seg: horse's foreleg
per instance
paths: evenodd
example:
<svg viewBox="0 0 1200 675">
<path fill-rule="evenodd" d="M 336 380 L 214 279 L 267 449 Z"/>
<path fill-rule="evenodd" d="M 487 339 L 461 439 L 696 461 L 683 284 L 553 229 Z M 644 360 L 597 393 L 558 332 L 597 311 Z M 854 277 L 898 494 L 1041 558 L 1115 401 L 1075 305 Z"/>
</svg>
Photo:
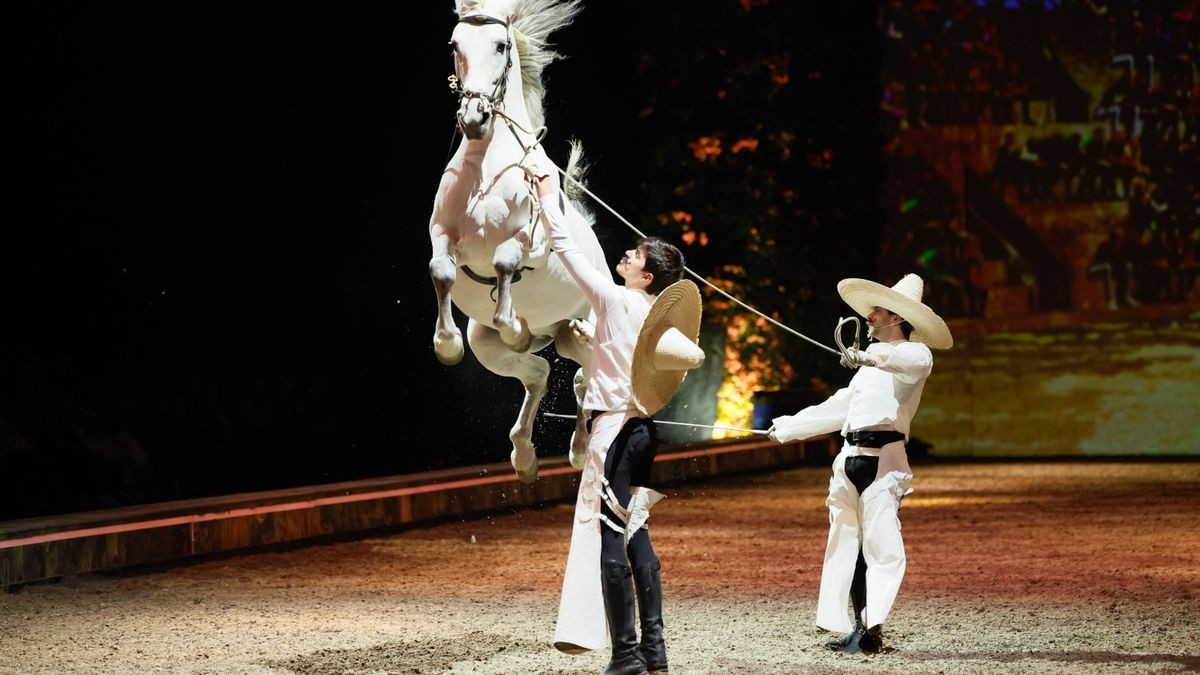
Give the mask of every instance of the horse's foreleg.
<svg viewBox="0 0 1200 675">
<path fill-rule="evenodd" d="M 513 277 L 522 261 L 524 250 L 519 240 L 509 238 L 497 247 L 493 260 L 497 283 L 496 307 L 493 320 L 503 342 L 513 351 L 523 352 L 528 351 L 532 338 L 527 321 L 516 313 L 512 303 L 511 286 Z"/>
<path fill-rule="evenodd" d="M 534 419 L 541 401 L 545 394 L 551 367 L 545 359 L 530 351 L 518 353 L 511 350 L 502 340 L 496 330 L 472 320 L 468 321 L 468 338 L 472 351 L 483 366 L 493 373 L 518 379 L 525 388 L 525 397 L 516 421 L 510 432 L 513 449 L 510 455 L 510 460 L 520 482 L 530 483 L 537 479 L 538 466 L 536 450 L 532 442 L 532 434 Z"/>
<path fill-rule="evenodd" d="M 430 275 L 437 295 L 438 312 L 433 339 L 434 352 L 439 361 L 447 366 L 457 364 L 463 358 L 464 352 L 462 333 L 454 322 L 451 291 L 456 277 L 456 262 L 450 251 L 451 238 L 439 225 L 431 229 L 432 253 L 429 265 Z"/>
</svg>

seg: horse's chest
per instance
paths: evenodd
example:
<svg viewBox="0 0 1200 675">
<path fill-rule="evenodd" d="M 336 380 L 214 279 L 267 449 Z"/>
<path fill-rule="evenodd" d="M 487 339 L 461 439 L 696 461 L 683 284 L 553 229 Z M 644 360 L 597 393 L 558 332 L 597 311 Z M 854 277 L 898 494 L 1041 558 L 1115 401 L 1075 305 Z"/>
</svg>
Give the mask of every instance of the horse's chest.
<svg viewBox="0 0 1200 675">
<path fill-rule="evenodd" d="M 515 197 L 499 195 L 494 193 L 477 193 L 467 200 L 466 208 L 458 220 L 460 233 L 467 238 L 475 237 L 489 241 L 494 245 L 500 241 L 509 237 L 529 222 L 530 205 L 528 201 L 518 201 Z"/>
</svg>

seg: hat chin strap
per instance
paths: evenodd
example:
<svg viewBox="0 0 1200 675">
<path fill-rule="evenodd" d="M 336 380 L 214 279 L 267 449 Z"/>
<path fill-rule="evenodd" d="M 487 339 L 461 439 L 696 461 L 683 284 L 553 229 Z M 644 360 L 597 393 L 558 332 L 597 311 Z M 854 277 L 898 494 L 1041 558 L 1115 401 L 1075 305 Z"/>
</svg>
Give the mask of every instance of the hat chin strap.
<svg viewBox="0 0 1200 675">
<path fill-rule="evenodd" d="M 902 318 L 894 322 L 877 327 L 868 324 L 868 328 L 867 335 L 868 339 L 876 339 L 876 333 L 881 329 L 897 325 L 906 321 Z"/>
</svg>

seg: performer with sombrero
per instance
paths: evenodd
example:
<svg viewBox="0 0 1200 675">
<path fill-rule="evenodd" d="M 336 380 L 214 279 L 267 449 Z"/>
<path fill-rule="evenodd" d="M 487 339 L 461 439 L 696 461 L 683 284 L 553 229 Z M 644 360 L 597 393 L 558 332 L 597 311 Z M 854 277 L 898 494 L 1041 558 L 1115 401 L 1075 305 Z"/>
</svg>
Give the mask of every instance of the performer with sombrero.
<svg viewBox="0 0 1200 675">
<path fill-rule="evenodd" d="M 844 279 L 838 285 L 839 294 L 853 310 L 867 319 L 869 338 L 876 340 L 864 350 L 853 348 L 843 350 L 842 364 L 858 370 L 848 385 L 819 404 L 808 407 L 794 415 L 775 418 L 767 435 L 780 443 L 838 431 L 845 437 L 842 449 L 833 462 L 828 499 L 830 523 L 815 624 L 824 629 L 845 634 L 826 643 L 829 648 L 849 653 L 874 652 L 882 648 L 882 626 L 895 600 L 905 569 L 906 557 L 897 514 L 903 497 L 911 492 L 912 471 L 908 463 L 905 444 L 933 362 L 931 349 L 949 349 L 954 342 L 946 323 L 922 301 L 923 280 L 909 273 L 891 288 L 865 279 Z M 847 618 L 847 595 L 854 611 L 854 625 Z"/>
<path fill-rule="evenodd" d="M 611 641 L 612 656 L 605 675 L 666 673 L 668 668 L 663 630 L 661 568 L 645 525 L 652 506 L 664 496 L 650 488 L 651 468 L 657 449 L 656 427 L 651 416 L 670 401 L 688 369 L 700 366 L 705 356 L 697 344 L 702 303 L 697 285 L 682 279 L 684 259 L 678 248 L 660 237 L 643 238 L 622 256 L 615 268 L 622 284 L 595 270 L 575 243 L 564 223 L 556 192 L 539 166 L 521 165 L 538 189 L 541 217 L 553 248 L 589 300 L 594 333 L 589 336 L 592 352 L 581 406 L 589 417 L 587 453 L 580 480 L 572 534 L 553 645 L 568 654 L 603 648 Z M 636 622 L 640 618 L 640 642 Z"/>
</svg>

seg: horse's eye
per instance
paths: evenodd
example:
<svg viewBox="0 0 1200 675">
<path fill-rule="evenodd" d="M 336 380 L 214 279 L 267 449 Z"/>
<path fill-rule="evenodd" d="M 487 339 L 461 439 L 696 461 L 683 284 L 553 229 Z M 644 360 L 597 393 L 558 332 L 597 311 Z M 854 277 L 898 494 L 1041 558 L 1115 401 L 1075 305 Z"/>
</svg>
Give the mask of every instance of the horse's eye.
<svg viewBox="0 0 1200 675">
<path fill-rule="evenodd" d="M 507 43 L 497 42 L 496 49 L 497 53 L 501 54 L 505 53 L 507 47 Z"/>
</svg>

